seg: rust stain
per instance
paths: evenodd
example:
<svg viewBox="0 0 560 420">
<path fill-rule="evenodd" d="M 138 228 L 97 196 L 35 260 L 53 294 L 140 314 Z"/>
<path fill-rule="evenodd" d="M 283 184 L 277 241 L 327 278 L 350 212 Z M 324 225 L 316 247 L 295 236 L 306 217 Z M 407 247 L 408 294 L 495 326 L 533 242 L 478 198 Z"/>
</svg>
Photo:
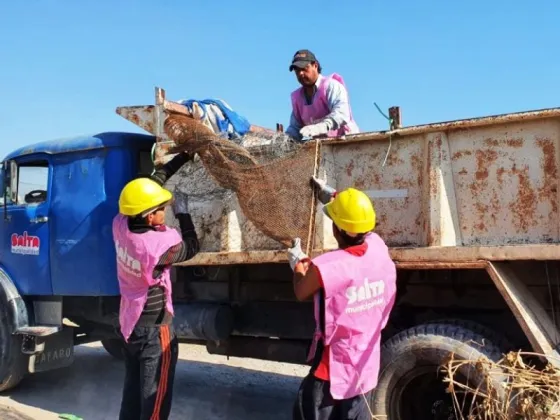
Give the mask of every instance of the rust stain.
<svg viewBox="0 0 560 420">
<path fill-rule="evenodd" d="M 496 147 L 499 146 L 499 140 L 491 138 L 488 138 L 484 140 L 485 145 L 492 147 Z"/>
<path fill-rule="evenodd" d="M 486 180 L 488 177 L 488 169 L 491 164 L 497 159 L 498 155 L 496 151 L 492 150 L 477 150 L 475 154 L 477 162 L 477 170 L 475 174 L 476 180 L 479 181 Z"/>
<path fill-rule="evenodd" d="M 458 151 L 453 154 L 452 159 L 453 160 L 457 160 L 465 156 L 470 156 L 472 155 L 472 151 L 468 150 L 464 150 L 462 151 Z"/>
<path fill-rule="evenodd" d="M 436 172 L 432 166 L 432 162 L 437 162 L 436 156 L 437 150 L 434 150 L 435 148 L 434 142 L 429 141 L 427 146 L 428 150 L 428 165 L 427 169 L 428 173 L 429 191 L 431 197 L 435 197 L 438 191 L 437 186 L 437 177 Z M 428 243 L 430 244 L 433 242 L 429 241 Z"/>
<path fill-rule="evenodd" d="M 485 261 L 478 261 L 456 262 L 423 261 L 415 262 L 405 262 L 395 261 L 397 268 L 402 269 L 478 269 L 485 268 L 488 263 Z"/>
<path fill-rule="evenodd" d="M 476 203 L 474 204 L 479 223 L 474 224 L 473 228 L 477 233 L 487 232 L 489 219 L 489 206 L 481 201 L 482 192 L 488 189 L 489 185 L 488 179 L 489 175 L 489 169 L 498 158 L 498 154 L 495 150 L 489 149 L 484 150 L 475 150 L 475 156 L 477 165 L 474 176 L 474 181 L 470 185 L 470 190 L 472 195 L 475 199 Z"/>
<path fill-rule="evenodd" d="M 492 211 L 490 216 L 495 227 L 497 220 L 497 214 L 499 214 L 501 208 L 498 193 L 496 189 L 493 190 L 492 198 L 490 203 L 492 210 Z"/>
<path fill-rule="evenodd" d="M 484 140 L 484 144 L 490 147 L 502 147 L 506 146 L 514 148 L 520 148 L 522 147 L 524 142 L 522 138 L 509 138 L 503 139 L 487 138 Z"/>
<path fill-rule="evenodd" d="M 516 198 L 508 205 L 515 217 L 514 224 L 515 222 L 517 228 L 526 233 L 530 227 L 533 227 L 537 225 L 535 218 L 537 203 L 537 197 L 535 192 L 532 187 L 529 176 L 529 167 L 525 166 L 521 171 L 515 165 L 511 173 L 517 175 L 518 179 L 518 185 Z"/>
<path fill-rule="evenodd" d="M 522 147 L 524 142 L 522 138 L 517 138 L 513 139 L 510 139 L 506 140 L 506 144 L 511 147 L 514 148 L 520 148 Z"/>
<path fill-rule="evenodd" d="M 351 177 L 353 172 L 354 166 L 354 159 L 351 159 L 349 163 L 346 168 L 346 174 L 350 177 Z"/>
<path fill-rule="evenodd" d="M 401 189 L 406 189 L 410 187 L 410 179 L 405 180 L 403 177 L 396 177 L 393 182 L 394 188 Z"/>
<path fill-rule="evenodd" d="M 360 190 L 366 189 L 366 184 L 363 178 L 359 178 L 354 181 L 354 185 L 356 189 L 362 189 Z"/>
<path fill-rule="evenodd" d="M 556 162 L 556 152 L 553 140 L 546 138 L 538 138 L 536 143 L 542 151 L 541 165 L 544 177 L 542 186 L 539 190 L 539 197 L 542 199 L 548 200 L 551 206 L 551 211 L 548 216 L 551 220 L 555 217 L 558 210 L 557 184 L 558 180 L 558 170 Z"/>
<path fill-rule="evenodd" d="M 501 167 L 497 169 L 497 177 L 499 185 L 501 185 L 503 182 L 503 176 L 507 171 L 502 167 Z"/>
<path fill-rule="evenodd" d="M 462 168 L 462 170 L 457 173 L 460 175 L 464 175 L 468 174 L 468 172 L 466 168 Z"/>
<path fill-rule="evenodd" d="M 411 156 L 411 165 L 414 169 L 414 170 L 417 175 L 417 184 L 420 188 L 422 186 L 423 178 L 423 162 L 421 158 L 417 155 L 416 154 Z"/>
<path fill-rule="evenodd" d="M 397 151 L 391 151 L 387 159 L 386 165 L 389 166 L 396 166 L 405 164 L 405 161 L 398 156 L 396 152 Z"/>
<path fill-rule="evenodd" d="M 485 217 L 488 213 L 489 206 L 484 204 L 480 201 L 475 203 L 475 205 L 477 212 L 479 216 L 479 222 L 474 225 L 475 230 L 482 233 L 488 231 L 484 222 Z"/>
</svg>

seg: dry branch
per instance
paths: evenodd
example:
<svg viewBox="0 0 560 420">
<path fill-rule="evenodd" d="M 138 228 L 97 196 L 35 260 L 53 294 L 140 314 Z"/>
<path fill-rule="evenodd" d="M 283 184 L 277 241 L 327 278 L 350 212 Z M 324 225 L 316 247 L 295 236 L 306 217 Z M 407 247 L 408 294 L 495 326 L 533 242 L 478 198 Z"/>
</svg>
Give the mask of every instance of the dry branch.
<svg viewBox="0 0 560 420">
<path fill-rule="evenodd" d="M 443 368 L 446 377 L 445 381 L 449 384 L 448 390 L 452 395 L 457 419 L 473 420 L 477 419 L 490 420 L 518 420 L 522 419 L 541 420 L 560 420 L 560 371 L 548 364 L 541 369 L 528 361 L 539 355 L 533 353 L 517 352 L 510 352 L 497 362 L 492 362 L 487 359 L 471 360 L 457 360 L 452 356 Z M 474 388 L 457 379 L 459 370 L 466 365 L 469 365 L 479 371 L 489 372 L 481 385 Z M 498 394 L 505 397 L 497 398 Z M 503 387 L 500 391 L 496 387 Z"/>
</svg>

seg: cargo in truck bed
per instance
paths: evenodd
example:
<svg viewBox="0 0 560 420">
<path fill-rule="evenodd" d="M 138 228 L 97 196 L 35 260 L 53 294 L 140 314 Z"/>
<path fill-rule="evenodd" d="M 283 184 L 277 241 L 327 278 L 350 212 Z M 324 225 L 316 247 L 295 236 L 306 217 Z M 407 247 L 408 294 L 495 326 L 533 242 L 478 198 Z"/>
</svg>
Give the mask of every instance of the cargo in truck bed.
<svg viewBox="0 0 560 420">
<path fill-rule="evenodd" d="M 393 256 L 400 264 L 435 260 L 452 263 L 475 262 L 479 260 L 544 259 L 558 255 L 560 230 L 558 212 L 558 145 L 560 134 L 560 108 L 542 110 L 398 128 L 392 130 L 357 134 L 341 139 L 322 140 L 304 147 L 318 152 L 317 167 L 309 168 L 309 176 L 315 172 L 338 190 L 351 186 L 364 190 L 373 200 L 377 214 L 377 231 L 392 249 Z M 198 160 L 185 166 L 171 181 L 171 189 L 177 188 L 190 194 L 190 207 L 202 245 L 202 253 L 187 264 L 221 264 L 279 262 L 285 260 L 285 245 L 263 234 L 245 215 L 234 192 L 219 186 Z M 164 162 L 176 144 L 165 134 L 164 124 L 169 115 L 188 114 L 188 110 L 177 103 L 166 101 L 162 89 L 156 89 L 156 106 L 119 107 L 116 112 L 156 136 L 156 162 Z M 335 247 L 330 221 L 323 215 L 319 206 L 313 209 L 311 198 L 294 196 L 290 206 L 302 206 L 313 212 L 309 240 L 316 252 Z M 241 141 L 255 155 L 278 136 L 272 131 L 253 129 Z"/>
</svg>

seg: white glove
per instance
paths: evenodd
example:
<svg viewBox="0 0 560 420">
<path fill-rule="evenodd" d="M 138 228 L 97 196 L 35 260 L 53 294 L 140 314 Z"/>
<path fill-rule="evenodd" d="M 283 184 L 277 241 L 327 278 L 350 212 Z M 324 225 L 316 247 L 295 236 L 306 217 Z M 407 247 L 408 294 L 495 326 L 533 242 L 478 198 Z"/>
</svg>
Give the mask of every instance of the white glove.
<svg viewBox="0 0 560 420">
<path fill-rule="evenodd" d="M 295 266 L 302 260 L 310 258 L 305 254 L 301 248 L 301 238 L 296 238 L 293 243 L 293 247 L 288 249 L 288 259 L 291 268 L 294 272 Z"/>
<path fill-rule="evenodd" d="M 326 184 L 326 181 L 317 178 L 313 175 L 312 181 L 318 189 L 318 199 L 322 204 L 326 204 L 330 202 L 334 196 L 336 192 L 336 190 L 330 186 Z"/>
<path fill-rule="evenodd" d="M 303 138 L 308 137 L 314 137 L 322 135 L 326 135 L 330 129 L 330 125 L 328 121 L 324 121 L 313 125 L 309 125 L 304 127 L 300 130 L 300 133 Z"/>
<path fill-rule="evenodd" d="M 174 193 L 174 200 L 172 204 L 172 208 L 175 215 L 180 214 L 187 214 L 188 212 L 188 195 L 183 192 L 176 190 Z"/>
</svg>

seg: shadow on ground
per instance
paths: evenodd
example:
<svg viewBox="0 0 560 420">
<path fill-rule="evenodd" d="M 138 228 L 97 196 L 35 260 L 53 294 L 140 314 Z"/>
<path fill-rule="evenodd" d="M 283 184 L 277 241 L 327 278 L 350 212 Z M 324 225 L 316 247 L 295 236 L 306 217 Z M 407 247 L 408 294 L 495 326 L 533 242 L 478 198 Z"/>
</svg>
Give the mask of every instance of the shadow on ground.
<svg viewBox="0 0 560 420">
<path fill-rule="evenodd" d="M 171 419 L 195 418 L 200 419 L 264 419 L 271 420 L 291 418 L 291 407 L 301 380 L 299 376 L 291 376 L 217 364 L 180 359 L 186 355 L 181 354 L 176 371 L 173 408 Z M 71 413 L 81 417 L 85 420 L 112 420 L 118 418 L 124 374 L 124 364 L 110 356 L 100 347 L 82 347 L 76 347 L 76 360 L 71 367 L 49 372 L 39 373 L 28 378 L 17 388 L 3 395 L 21 404 L 38 408 L 54 413 Z"/>
</svg>

